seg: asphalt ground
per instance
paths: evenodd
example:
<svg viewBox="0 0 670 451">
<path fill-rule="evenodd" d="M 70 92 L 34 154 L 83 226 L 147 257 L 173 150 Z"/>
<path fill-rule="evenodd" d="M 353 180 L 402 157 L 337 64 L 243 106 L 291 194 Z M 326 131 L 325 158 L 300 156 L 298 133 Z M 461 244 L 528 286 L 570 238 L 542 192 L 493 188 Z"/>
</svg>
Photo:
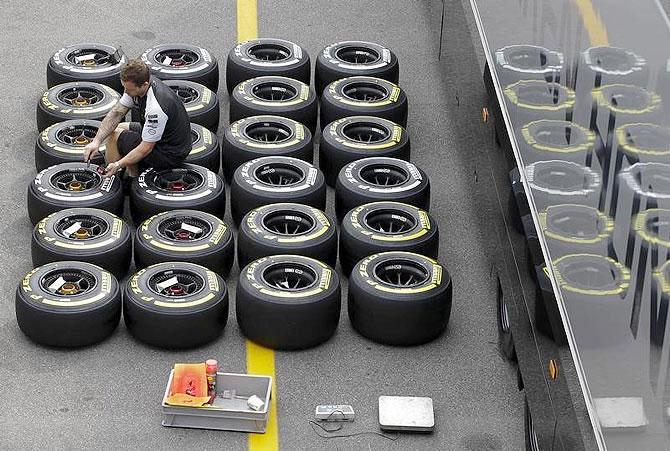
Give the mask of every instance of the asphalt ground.
<svg viewBox="0 0 670 451">
<path fill-rule="evenodd" d="M 489 181 L 476 175 L 489 173 L 481 156 L 483 146 L 493 146 L 490 130 L 479 118 L 485 97 L 478 57 L 479 40 L 468 31 L 469 8 L 460 1 L 447 1 L 442 60 L 437 61 L 442 1 L 352 1 L 272 2 L 258 1 L 259 36 L 287 38 L 301 44 L 313 58 L 328 43 L 349 39 L 377 40 L 395 51 L 401 64 L 400 84 L 409 96 L 410 108 L 408 129 L 412 142 L 412 161 L 429 173 L 432 186 L 431 212 L 440 226 L 440 260 L 451 274 L 454 284 L 452 316 L 446 334 L 426 346 L 396 349 L 372 343 L 356 334 L 346 316 L 345 301 L 337 334 L 328 342 L 310 351 L 275 353 L 279 446 L 283 449 L 523 449 L 523 395 L 516 390 L 515 370 L 498 353 L 495 314 L 496 293 L 491 268 L 489 233 L 484 199 L 493 192 Z M 185 352 L 169 352 L 148 347 L 132 338 L 122 323 L 112 337 L 97 346 L 79 350 L 53 350 L 33 344 L 19 331 L 14 314 L 14 292 L 22 276 L 31 269 L 30 250 L 31 227 L 26 210 L 26 190 L 34 175 L 33 148 L 36 137 L 35 106 L 46 84 L 45 65 L 53 52 L 66 44 L 91 41 L 120 45 L 128 55 L 136 56 L 155 43 L 193 42 L 211 50 L 220 62 L 223 81 L 226 54 L 236 43 L 235 2 L 122 1 L 114 2 L 65 0 L 57 3 L 9 2 L 0 16 L 0 36 L 6 45 L 2 66 L 0 125 L 3 153 L 0 175 L 4 194 L 0 209 L 1 288 L 6 294 L 0 308 L 0 400 L 0 448 L 24 449 L 35 448 L 200 448 L 247 449 L 248 435 L 241 433 L 162 428 L 160 402 L 171 365 L 216 357 L 225 371 L 246 372 L 246 342 L 236 326 L 233 301 L 229 321 L 222 337 L 208 346 Z M 308 424 L 318 403 L 345 403 L 353 405 L 358 418 L 341 433 L 378 432 L 376 399 L 381 395 L 431 396 L 434 400 L 436 424 L 433 434 L 403 434 L 394 442 L 373 434 L 331 439 L 320 438 Z M 228 95 L 221 88 L 222 126 L 227 123 Z M 236 266 L 227 282 L 232 302 L 238 273 Z M 328 211 L 332 214 L 333 191 L 328 192 Z"/>
</svg>

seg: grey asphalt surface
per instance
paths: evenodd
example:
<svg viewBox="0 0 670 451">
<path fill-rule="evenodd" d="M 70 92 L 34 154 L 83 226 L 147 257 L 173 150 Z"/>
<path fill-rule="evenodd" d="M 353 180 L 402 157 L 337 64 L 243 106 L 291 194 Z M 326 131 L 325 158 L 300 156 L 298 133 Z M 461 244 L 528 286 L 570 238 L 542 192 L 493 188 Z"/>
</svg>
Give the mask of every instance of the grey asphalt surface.
<svg viewBox="0 0 670 451">
<path fill-rule="evenodd" d="M 281 449 L 416 449 L 518 450 L 523 448 L 523 396 L 516 389 L 515 371 L 498 353 L 495 314 L 495 286 L 490 275 L 490 248 L 486 243 L 486 213 L 477 207 L 490 188 L 476 173 L 488 173 L 479 154 L 483 146 L 493 145 L 490 130 L 479 118 L 485 95 L 475 48 L 479 51 L 478 37 L 470 35 L 466 19 L 471 15 L 467 2 L 448 0 L 442 61 L 437 60 L 441 5 L 439 0 L 417 2 L 372 0 L 365 2 L 319 0 L 307 3 L 258 1 L 259 36 L 285 38 L 303 45 L 314 59 L 325 44 L 346 39 L 375 40 L 395 50 L 401 65 L 400 85 L 406 90 L 410 103 L 409 126 L 413 161 L 427 172 L 432 182 L 431 212 L 440 225 L 440 259 L 454 280 L 453 308 L 448 330 L 441 338 L 423 347 L 391 348 L 367 341 L 353 331 L 347 318 L 345 301 L 338 331 L 328 343 L 306 352 L 276 352 L 279 441 Z M 247 434 L 162 428 L 159 404 L 171 365 L 217 357 L 225 371 L 246 372 L 245 341 L 236 326 L 233 301 L 227 329 L 219 340 L 198 350 L 171 352 L 150 348 L 133 339 L 122 323 L 110 339 L 92 348 L 67 351 L 43 348 L 27 340 L 16 324 L 13 299 L 17 283 L 30 268 L 30 226 L 26 210 L 26 189 L 34 176 L 35 106 L 46 84 L 45 66 L 52 53 L 65 44 L 92 41 L 121 45 L 128 55 L 137 55 L 153 44 L 168 42 L 196 43 L 211 50 L 224 70 L 226 55 L 236 41 L 235 1 L 185 3 L 176 1 L 114 2 L 65 0 L 58 3 L 11 2 L 0 17 L 0 38 L 7 44 L 2 67 L 0 126 L 4 159 L 0 171 L 4 193 L 0 209 L 1 286 L 5 296 L 0 308 L 0 400 L 0 448 L 157 448 L 246 449 Z M 357 411 L 357 421 L 346 425 L 342 433 L 377 431 L 377 396 L 386 395 L 432 396 L 436 415 L 435 433 L 426 435 L 403 434 L 394 442 L 372 434 L 326 440 L 317 436 L 308 424 L 318 403 L 349 403 Z M 221 90 L 222 124 L 227 124 L 228 96 Z M 236 267 L 228 280 L 232 302 L 238 272 Z M 328 191 L 328 212 L 332 213 L 333 191 Z"/>
</svg>

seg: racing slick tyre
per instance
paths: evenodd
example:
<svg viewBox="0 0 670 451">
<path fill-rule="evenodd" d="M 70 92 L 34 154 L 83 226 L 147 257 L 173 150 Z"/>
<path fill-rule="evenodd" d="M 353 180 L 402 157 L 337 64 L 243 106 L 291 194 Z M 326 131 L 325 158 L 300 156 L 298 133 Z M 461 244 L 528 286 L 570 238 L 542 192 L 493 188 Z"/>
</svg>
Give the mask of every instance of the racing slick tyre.
<svg viewBox="0 0 670 451">
<path fill-rule="evenodd" d="M 185 262 L 167 262 L 153 265 L 134 274 L 126 284 L 123 298 L 124 320 L 127 328 L 136 339 L 153 346 L 168 349 L 187 349 L 203 345 L 212 341 L 220 336 L 227 322 L 229 308 L 228 293 L 225 281 L 214 272 L 196 264 Z"/>
<path fill-rule="evenodd" d="M 220 145 L 217 135 L 199 124 L 191 123 L 192 150 L 184 161 L 187 163 L 202 166 L 215 173 L 219 172 L 221 161 Z"/>
<path fill-rule="evenodd" d="M 246 214 L 239 227 L 237 256 L 240 269 L 259 258 L 271 255 L 293 254 L 307 256 L 326 263 L 331 267 L 335 267 L 337 256 L 337 232 L 334 222 L 322 211 L 310 206 L 293 203 L 277 203 L 259 207 Z"/>
<path fill-rule="evenodd" d="M 162 80 L 183 80 L 195 82 L 205 86 L 216 93 L 219 85 L 219 67 L 216 58 L 206 49 L 192 45 L 180 43 L 174 44 L 159 44 L 144 51 L 140 58 L 150 67 L 151 74 Z"/>
<path fill-rule="evenodd" d="M 409 161 L 410 157 L 410 147 L 409 136 L 403 127 L 385 119 L 371 116 L 354 116 L 339 119 L 325 126 L 320 140 L 319 151 L 319 166 L 326 178 L 326 184 L 334 186 L 340 170 L 347 164 L 358 159 L 375 156 L 391 157 Z"/>
<path fill-rule="evenodd" d="M 356 207 L 347 213 L 342 221 L 340 232 L 340 263 L 344 274 L 349 275 L 354 265 L 362 259 L 372 254 L 389 251 L 403 251 L 412 252 L 436 259 L 438 255 L 439 245 L 439 235 L 437 223 L 427 212 L 414 206 L 395 202 L 375 202 Z"/>
<path fill-rule="evenodd" d="M 84 207 L 96 208 L 108 211 L 118 216 L 122 214 L 124 200 L 121 181 L 117 176 L 103 177 L 97 171 L 99 167 L 93 164 L 87 166 L 84 162 L 78 163 L 64 163 L 50 167 L 39 172 L 29 186 L 27 195 L 28 215 L 33 226 L 50 214 L 67 208 Z"/>
<path fill-rule="evenodd" d="M 308 85 L 310 84 L 310 58 L 305 49 L 292 42 L 280 39 L 268 38 L 259 38 L 237 44 L 228 55 L 226 69 L 226 80 L 227 90 L 229 95 L 239 83 L 252 78 L 263 76 L 280 76 L 298 80 Z"/>
<path fill-rule="evenodd" d="M 131 250 L 132 244 L 130 227 L 114 214 L 102 210 L 90 208 L 70 208 L 51 214 L 39 222 L 34 228 L 32 237 L 31 250 L 33 266 L 40 266 L 51 262 L 67 260 L 77 260 L 94 264 L 110 272 L 119 280 L 125 276 L 129 268 L 132 254 Z"/>
<path fill-rule="evenodd" d="M 204 211 L 219 217 L 223 217 L 225 210 L 225 185 L 219 176 L 204 167 L 190 164 L 182 164 L 181 167 L 167 170 L 155 170 L 151 168 L 143 172 L 131 183 L 130 198 L 130 212 L 135 225 L 139 225 L 144 220 L 160 212 L 178 209 L 190 209 Z"/>
<path fill-rule="evenodd" d="M 335 209 L 337 218 L 340 222 L 345 214 L 353 208 L 363 204 L 379 201 L 393 201 L 413 205 L 428 212 L 430 201 L 430 185 L 428 177 L 423 171 L 413 164 L 402 160 L 386 157 L 371 157 L 352 162 L 341 169 L 336 183 L 335 196 Z"/>
<path fill-rule="evenodd" d="M 101 122 L 97 121 L 79 119 L 60 122 L 49 126 L 38 135 L 35 146 L 35 165 L 38 172 L 54 165 L 69 162 L 83 162 L 83 148 L 94 139 Z M 100 147 L 100 152 L 93 156 L 91 161 L 96 164 L 101 164 L 105 161 L 102 155 L 106 150 L 106 144 L 102 143 Z"/>
<path fill-rule="evenodd" d="M 158 213 L 145 221 L 138 227 L 135 236 L 134 254 L 136 267 L 141 268 L 153 265 L 157 263 L 173 261 L 184 261 L 198 264 L 207 268 L 224 277 L 228 275 L 233 263 L 234 255 L 234 240 L 232 230 L 220 219 L 208 213 L 194 210 L 173 210 L 166 212 Z"/>
<path fill-rule="evenodd" d="M 127 61 L 125 56 L 120 49 L 107 45 L 95 43 L 83 43 L 66 46 L 55 52 L 48 62 L 46 71 L 47 87 L 50 88 L 63 83 L 81 81 L 95 82 L 109 86 L 119 93 L 123 93 L 124 89 L 121 83 L 120 76 L 121 68 Z"/>
<path fill-rule="evenodd" d="M 385 252 L 366 257 L 356 265 L 349 279 L 348 312 L 352 326 L 363 336 L 378 343 L 400 346 L 411 346 L 429 342 L 441 335 L 447 326 L 450 315 L 452 300 L 452 285 L 450 275 L 437 261 L 421 255 L 407 252 Z"/>
<path fill-rule="evenodd" d="M 110 336 L 119 324 L 121 313 L 121 294 L 118 283 L 112 274 L 91 263 L 75 261 L 62 261 L 50 263 L 36 268 L 27 273 L 17 288 L 15 300 L 15 309 L 18 325 L 22 332 L 35 342 L 47 346 L 70 348 L 88 346 L 99 342 Z"/>
<path fill-rule="evenodd" d="M 326 187 L 323 174 L 311 164 L 298 159 L 289 157 L 274 156 L 260 158 L 246 162 L 235 171 L 231 183 L 231 211 L 234 222 L 239 225 L 244 215 L 255 208 L 268 204 L 283 202 L 293 202 L 311 206 L 325 211 L 326 193 Z"/>
<path fill-rule="evenodd" d="M 307 257 L 295 255 L 280 255 L 265 257 L 254 261 L 242 269 L 236 291 L 236 311 L 237 321 L 241 331 L 249 340 L 271 349 L 294 350 L 313 347 L 326 341 L 333 335 L 339 322 L 341 303 L 341 291 L 339 279 L 336 272 L 324 263 Z"/>
<path fill-rule="evenodd" d="M 81 81 L 60 84 L 46 90 L 37 104 L 36 117 L 37 127 L 39 132 L 56 123 L 74 119 L 102 120 L 121 97 L 113 88 L 99 83 Z"/>
<path fill-rule="evenodd" d="M 318 95 L 322 93 L 325 87 L 333 81 L 343 78 L 360 75 L 381 78 L 397 84 L 399 77 L 399 64 L 396 55 L 386 47 L 375 43 L 360 41 L 344 41 L 331 44 L 325 47 L 317 57 L 315 68 L 315 85 Z"/>
<path fill-rule="evenodd" d="M 231 123 L 246 117 L 264 115 L 275 115 L 292 119 L 305 125 L 313 134 L 316 127 L 318 101 L 313 89 L 303 82 L 289 78 L 277 76 L 264 76 L 243 81 L 234 88 L 230 98 L 230 113 L 229 118 Z"/>
<path fill-rule="evenodd" d="M 291 119 L 278 116 L 265 115 L 248 117 L 234 122 L 226 129 L 223 139 L 223 172 L 227 181 L 231 181 L 234 171 L 245 162 L 264 156 L 284 156 L 296 158 L 312 163 L 313 159 L 313 141 L 311 132 L 302 124 Z"/>
<path fill-rule="evenodd" d="M 408 104 L 406 93 L 398 86 L 386 80 L 371 77 L 357 76 L 336 80 L 325 88 L 321 97 L 320 124 L 322 130 L 327 125 L 336 120 L 344 117 L 365 115 L 385 118 L 403 127 L 407 126 Z"/>
</svg>

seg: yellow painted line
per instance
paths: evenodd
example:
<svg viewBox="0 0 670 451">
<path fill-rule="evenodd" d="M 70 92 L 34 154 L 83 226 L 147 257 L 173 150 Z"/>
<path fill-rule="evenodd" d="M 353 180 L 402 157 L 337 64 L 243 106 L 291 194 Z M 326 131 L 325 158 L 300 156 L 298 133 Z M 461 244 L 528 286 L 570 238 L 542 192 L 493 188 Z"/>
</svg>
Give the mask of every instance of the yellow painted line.
<svg viewBox="0 0 670 451">
<path fill-rule="evenodd" d="M 278 428 L 276 410 L 277 393 L 275 371 L 274 352 L 271 350 L 258 345 L 250 341 L 247 341 L 247 373 L 252 374 L 266 375 L 272 377 L 272 387 L 271 400 L 269 408 L 268 421 L 266 432 L 263 434 L 250 433 L 248 443 L 250 451 L 262 450 L 263 451 L 275 451 L 279 449 L 278 440 Z"/>
<path fill-rule="evenodd" d="M 577 7 L 581 16 L 588 34 L 590 42 L 592 46 L 605 46 L 609 45 L 607 30 L 599 15 L 596 11 L 591 1 L 592 0 L 573 0 Z"/>
<path fill-rule="evenodd" d="M 258 38 L 257 11 L 257 0 L 237 0 L 237 43 L 249 40 Z"/>
</svg>

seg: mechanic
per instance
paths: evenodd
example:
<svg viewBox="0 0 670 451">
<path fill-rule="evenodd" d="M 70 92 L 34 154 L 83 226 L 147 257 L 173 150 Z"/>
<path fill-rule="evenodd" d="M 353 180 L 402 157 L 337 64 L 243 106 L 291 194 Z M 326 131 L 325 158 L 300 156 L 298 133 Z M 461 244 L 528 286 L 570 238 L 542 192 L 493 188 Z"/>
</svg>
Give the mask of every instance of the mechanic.
<svg viewBox="0 0 670 451">
<path fill-rule="evenodd" d="M 120 75 L 124 94 L 114 107 L 107 113 L 100 126 L 95 137 L 84 149 L 84 161 L 89 161 L 99 150 L 100 145 L 107 140 L 105 157 L 107 165 L 103 174 L 108 177 L 125 168 L 128 177 L 137 177 L 140 171 L 152 167 L 159 169 L 167 169 L 179 166 L 191 151 L 192 142 L 189 118 L 183 103 L 175 92 L 158 79 L 150 76 L 149 67 L 139 59 L 133 59 L 123 66 Z M 131 108 L 138 110 L 141 122 L 121 122 Z"/>
</svg>

